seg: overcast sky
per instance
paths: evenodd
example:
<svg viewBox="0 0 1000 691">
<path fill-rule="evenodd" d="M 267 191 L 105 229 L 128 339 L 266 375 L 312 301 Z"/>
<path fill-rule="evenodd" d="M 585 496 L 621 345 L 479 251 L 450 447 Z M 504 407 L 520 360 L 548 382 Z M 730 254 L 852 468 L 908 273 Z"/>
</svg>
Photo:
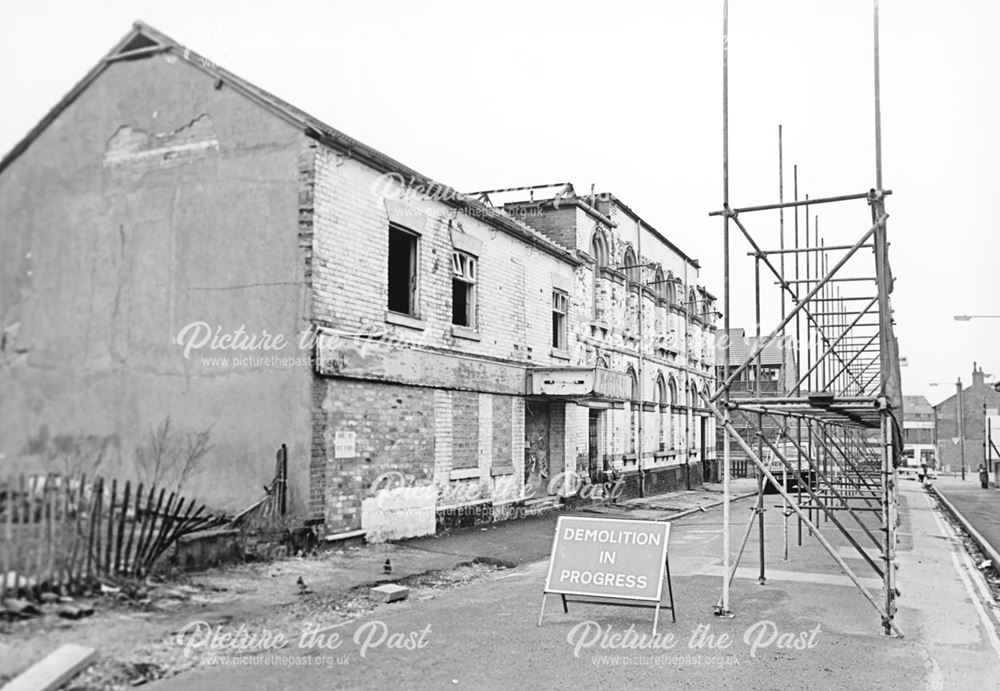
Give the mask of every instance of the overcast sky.
<svg viewBox="0 0 1000 691">
<path fill-rule="evenodd" d="M 572 181 L 579 191 L 610 190 L 702 264 L 702 283 L 722 298 L 721 221 L 706 214 L 721 206 L 721 0 L 595 3 L 467 2 L 298 3 L 118 2 L 87 3 L 34 1 L 6 8 L 0 30 L 0 93 L 6 94 L 0 124 L 0 150 L 6 152 L 139 19 L 345 132 L 426 174 L 462 190 Z M 894 302 L 906 394 L 924 394 L 935 404 L 954 390 L 929 383 L 970 379 L 973 360 L 1000 379 L 1000 318 L 957 323 L 954 314 L 1000 314 L 1000 249 L 995 211 L 1000 175 L 1000 2 L 884 0 L 881 5 L 884 186 L 895 193 L 887 200 L 892 267 L 897 280 Z M 820 197 L 865 191 L 874 185 L 871 1 L 732 0 L 730 10 L 730 122 L 731 200 L 734 207 L 776 201 L 778 192 L 777 128 L 784 127 L 785 196 L 792 198 L 792 164 L 798 164 L 800 196 Z M 863 201 L 815 209 L 826 244 L 854 243 L 868 227 L 871 214 Z M 752 270 L 745 243 L 733 244 L 732 325 L 753 329 Z M 778 247 L 777 214 L 743 217 L 763 247 Z M 774 322 L 778 294 L 770 283 L 764 297 L 766 322 Z"/>
</svg>

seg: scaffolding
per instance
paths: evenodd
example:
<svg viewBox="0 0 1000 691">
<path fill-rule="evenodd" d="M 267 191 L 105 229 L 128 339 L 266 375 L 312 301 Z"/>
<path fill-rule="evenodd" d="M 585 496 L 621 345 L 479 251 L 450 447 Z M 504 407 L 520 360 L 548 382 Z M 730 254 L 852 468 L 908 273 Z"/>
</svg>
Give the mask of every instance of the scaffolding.
<svg viewBox="0 0 1000 691">
<path fill-rule="evenodd" d="M 789 542 L 789 518 L 796 517 L 797 542 L 801 546 L 804 532 L 814 536 L 879 614 L 885 635 L 901 635 L 894 622 L 896 608 L 895 557 L 898 499 L 895 468 L 902 448 L 900 421 L 902 416 L 898 348 L 893 332 L 890 296 L 894 284 L 888 261 L 886 197 L 882 179 L 878 4 L 875 0 L 873 22 L 875 185 L 866 192 L 817 198 L 799 197 L 797 165 L 793 169 L 793 201 L 785 201 L 782 131 L 778 125 L 779 202 L 734 208 L 729 197 L 728 47 L 729 29 L 728 0 L 723 1 L 723 208 L 709 214 L 722 219 L 724 276 L 723 307 L 725 333 L 723 379 L 713 393 L 702 396 L 723 431 L 723 590 L 715 610 L 719 616 L 732 616 L 730 588 L 756 523 L 759 545 L 759 583 L 766 582 L 764 539 L 764 490 L 767 482 L 777 489 L 782 501 L 785 557 Z M 749 245 L 754 268 L 756 339 L 745 361 L 731 362 L 730 237 L 733 226 Z M 757 499 L 733 560 L 730 537 L 731 455 L 734 442 L 758 470 Z M 766 396 L 760 389 L 761 354 L 771 343 L 779 343 L 801 373 L 792 388 Z M 863 224 L 835 244 L 819 233 L 819 215 L 810 216 L 811 210 L 830 204 L 862 206 L 870 207 Z M 883 584 L 880 596 L 869 590 L 826 536 L 832 531 L 841 534 Z M 780 294 L 780 322 L 761 338 L 762 272 Z M 778 248 L 763 248 L 747 228 L 750 217 L 777 220 L 779 239 Z M 756 371 L 757 386 L 735 392 L 735 383 Z M 791 242 L 786 247 L 785 210 L 794 213 Z M 733 423 L 734 413 L 742 417 L 741 431 Z"/>
</svg>

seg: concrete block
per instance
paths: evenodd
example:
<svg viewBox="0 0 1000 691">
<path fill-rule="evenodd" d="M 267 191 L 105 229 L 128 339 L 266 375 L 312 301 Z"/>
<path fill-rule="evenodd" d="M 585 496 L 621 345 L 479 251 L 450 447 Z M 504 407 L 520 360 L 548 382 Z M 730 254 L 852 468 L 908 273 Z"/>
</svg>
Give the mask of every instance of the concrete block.
<svg viewBox="0 0 1000 691">
<path fill-rule="evenodd" d="M 404 600 L 409 596 L 409 588 L 395 584 L 384 584 L 372 588 L 371 593 L 372 597 L 379 601 L 387 603 Z"/>
<path fill-rule="evenodd" d="M 12 680 L 3 689 L 10 691 L 53 691 L 63 686 L 76 675 L 90 665 L 97 657 L 96 651 L 88 647 L 72 644 L 64 644 L 56 650 Z"/>
</svg>

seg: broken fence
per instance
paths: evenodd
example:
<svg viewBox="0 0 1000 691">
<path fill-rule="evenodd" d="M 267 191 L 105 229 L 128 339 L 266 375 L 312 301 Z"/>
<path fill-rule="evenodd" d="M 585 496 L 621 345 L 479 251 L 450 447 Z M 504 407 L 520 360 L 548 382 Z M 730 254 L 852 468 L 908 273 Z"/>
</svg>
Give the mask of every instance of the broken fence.
<svg viewBox="0 0 1000 691">
<path fill-rule="evenodd" d="M 163 488 L 97 478 L 91 481 L 51 474 L 44 476 L 18 476 L 0 480 L 0 599 L 49 590 L 66 593 L 85 591 L 99 581 L 143 578 L 151 572 L 158 559 L 182 536 L 217 524 L 220 519 L 206 514 L 205 507 Z"/>
</svg>

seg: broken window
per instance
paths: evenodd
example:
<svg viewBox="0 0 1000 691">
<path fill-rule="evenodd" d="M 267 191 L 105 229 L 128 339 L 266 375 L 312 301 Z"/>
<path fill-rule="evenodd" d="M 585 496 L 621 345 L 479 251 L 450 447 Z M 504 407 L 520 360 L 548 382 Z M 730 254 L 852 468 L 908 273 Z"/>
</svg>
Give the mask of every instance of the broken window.
<svg viewBox="0 0 1000 691">
<path fill-rule="evenodd" d="M 568 304 L 568 295 L 564 291 L 558 290 L 553 290 L 552 297 L 552 347 L 559 350 L 566 350 L 567 346 L 567 326 Z"/>
<path fill-rule="evenodd" d="M 387 297 L 389 310 L 395 312 L 412 316 L 417 316 L 416 302 L 417 268 L 417 250 L 418 236 L 395 226 L 390 226 L 389 231 L 388 264 L 388 284 Z"/>
<path fill-rule="evenodd" d="M 452 256 L 452 305 L 453 309 L 452 324 L 473 329 L 476 328 L 476 258 L 466 253 L 458 251 L 453 251 Z"/>
</svg>

